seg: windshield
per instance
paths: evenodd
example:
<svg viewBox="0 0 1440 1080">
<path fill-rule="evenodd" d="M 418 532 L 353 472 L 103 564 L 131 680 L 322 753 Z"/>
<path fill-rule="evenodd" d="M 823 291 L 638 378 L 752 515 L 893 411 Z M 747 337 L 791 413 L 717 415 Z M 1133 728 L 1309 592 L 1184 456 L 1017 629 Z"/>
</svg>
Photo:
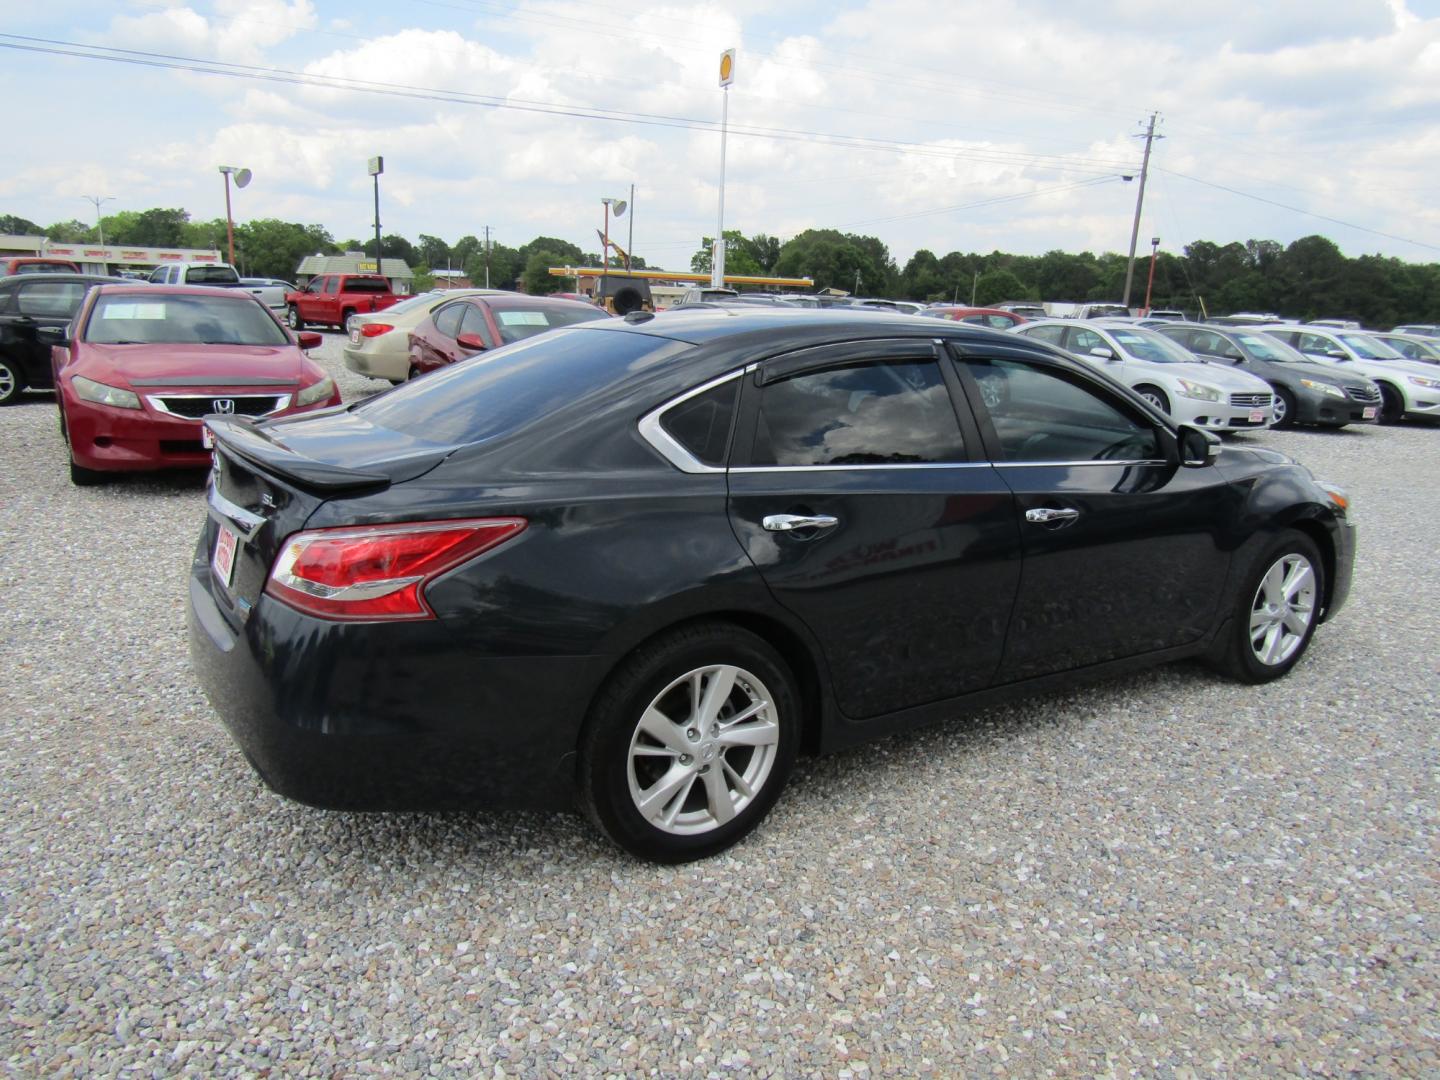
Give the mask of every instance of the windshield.
<svg viewBox="0 0 1440 1080">
<path fill-rule="evenodd" d="M 1381 341 L 1364 335 L 1354 334 L 1341 334 L 1336 336 L 1357 355 L 1365 359 L 1374 360 L 1391 360 L 1403 358 L 1401 354 Z"/>
<path fill-rule="evenodd" d="M 226 344 L 272 346 L 288 344 L 288 337 L 267 310 L 248 297 L 163 295 L 152 293 L 140 296 L 121 294 L 100 297 L 91 312 L 83 340 L 98 344 Z"/>
<path fill-rule="evenodd" d="M 1139 359 L 1159 363 L 1200 363 L 1196 356 L 1181 346 L 1160 334 L 1142 329 L 1112 329 L 1107 332 L 1127 353 Z"/>
<path fill-rule="evenodd" d="M 675 353 L 691 348 L 690 344 L 646 334 L 571 327 L 480 354 L 407 383 L 356 406 L 354 412 L 373 424 L 430 441 L 451 444 L 473 443 L 506 434 L 531 421 L 538 420 L 634 371 Z"/>
<path fill-rule="evenodd" d="M 1238 334 L 1235 338 L 1252 356 L 1267 361 L 1285 363 L 1311 363 L 1310 359 L 1279 340 L 1256 334 Z"/>
</svg>

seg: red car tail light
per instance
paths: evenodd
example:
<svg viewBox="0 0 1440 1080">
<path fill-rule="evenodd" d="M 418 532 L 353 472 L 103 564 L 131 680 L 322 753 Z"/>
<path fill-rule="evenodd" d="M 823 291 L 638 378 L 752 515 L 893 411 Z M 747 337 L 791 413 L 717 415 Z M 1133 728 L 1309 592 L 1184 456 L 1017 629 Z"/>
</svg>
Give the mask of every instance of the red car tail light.
<svg viewBox="0 0 1440 1080">
<path fill-rule="evenodd" d="M 313 530 L 296 533 L 284 543 L 265 588 L 266 594 L 303 612 L 331 620 L 380 621 L 435 618 L 423 595 L 427 585 L 440 575 L 520 534 L 528 525 L 524 518 L 491 518 Z"/>
<path fill-rule="evenodd" d="M 393 330 L 394 326 L 390 324 L 378 323 L 365 323 L 360 325 L 360 331 L 362 336 L 368 338 L 380 336 Z"/>
</svg>

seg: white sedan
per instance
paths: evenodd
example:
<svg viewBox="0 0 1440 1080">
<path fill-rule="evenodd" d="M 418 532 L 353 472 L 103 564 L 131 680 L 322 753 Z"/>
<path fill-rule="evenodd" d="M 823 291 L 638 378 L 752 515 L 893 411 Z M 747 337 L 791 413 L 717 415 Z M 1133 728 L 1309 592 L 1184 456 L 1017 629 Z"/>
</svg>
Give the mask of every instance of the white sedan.
<svg viewBox="0 0 1440 1080">
<path fill-rule="evenodd" d="M 1272 389 L 1264 380 L 1226 365 L 1208 363 L 1162 335 L 1127 322 L 1051 319 L 1020 324 L 1013 333 L 1054 344 L 1125 384 L 1179 422 L 1218 432 L 1267 428 L 1274 422 Z"/>
</svg>

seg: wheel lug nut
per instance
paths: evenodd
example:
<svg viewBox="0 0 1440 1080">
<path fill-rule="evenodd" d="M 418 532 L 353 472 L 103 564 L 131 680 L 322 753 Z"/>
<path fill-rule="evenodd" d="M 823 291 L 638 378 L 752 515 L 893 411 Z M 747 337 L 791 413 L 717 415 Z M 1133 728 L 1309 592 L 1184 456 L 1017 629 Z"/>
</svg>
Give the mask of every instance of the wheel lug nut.
<svg viewBox="0 0 1440 1080">
<path fill-rule="evenodd" d="M 686 733 L 688 739 L 694 740 L 698 738 L 699 734 L 698 730 L 694 728 L 689 728 Z"/>
<path fill-rule="evenodd" d="M 690 754 L 681 754 L 679 760 L 682 765 L 687 765 L 692 763 L 693 759 Z"/>
</svg>

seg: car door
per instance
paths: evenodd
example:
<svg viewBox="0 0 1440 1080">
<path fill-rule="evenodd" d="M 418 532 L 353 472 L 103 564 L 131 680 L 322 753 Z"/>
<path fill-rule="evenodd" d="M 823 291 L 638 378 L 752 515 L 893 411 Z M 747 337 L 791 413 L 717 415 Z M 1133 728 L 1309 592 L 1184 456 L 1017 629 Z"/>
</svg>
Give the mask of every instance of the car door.
<svg viewBox="0 0 1440 1080">
<path fill-rule="evenodd" d="M 311 282 L 300 301 L 301 314 L 303 319 L 310 322 L 324 322 L 329 319 L 327 294 L 333 294 L 337 278 L 332 275 L 323 275 Z"/>
<path fill-rule="evenodd" d="M 1024 564 L 1012 625 L 996 681 L 1009 682 L 1188 644 L 1200 639 L 1213 625 L 1228 566 L 1229 525 L 1240 512 L 1240 498 L 1217 468 L 1182 468 L 1156 422 L 1125 394 L 1064 364 L 1032 355 L 992 351 L 986 356 L 956 357 L 963 381 L 974 403 L 983 440 L 1000 476 L 1015 495 L 1016 524 L 1021 536 Z"/>
<path fill-rule="evenodd" d="M 1012 497 L 993 467 L 980 459 L 973 417 L 956 408 L 957 381 L 930 341 L 896 340 L 836 344 L 766 360 L 746 376 L 729 473 L 729 507 L 733 530 L 777 601 L 804 622 L 822 645 L 840 711 L 856 720 L 953 697 L 989 685 L 1001 655 L 1019 576 L 1018 537 Z"/>
<path fill-rule="evenodd" d="M 8 303 L 0 302 L 0 348 L 19 365 L 29 386 L 41 388 L 49 387 L 53 382 L 50 358 L 51 345 L 38 334 L 43 327 L 66 327 L 78 308 L 88 286 L 81 282 L 50 281 L 36 274 L 33 279 L 24 281 L 15 288 Z"/>
<path fill-rule="evenodd" d="M 464 300 L 457 300 L 441 307 L 433 313 L 428 328 L 423 323 L 420 331 L 415 335 L 418 346 L 418 365 L 422 371 L 452 363 L 465 357 L 456 340 L 461 332 L 461 325 L 472 305 Z"/>
</svg>

